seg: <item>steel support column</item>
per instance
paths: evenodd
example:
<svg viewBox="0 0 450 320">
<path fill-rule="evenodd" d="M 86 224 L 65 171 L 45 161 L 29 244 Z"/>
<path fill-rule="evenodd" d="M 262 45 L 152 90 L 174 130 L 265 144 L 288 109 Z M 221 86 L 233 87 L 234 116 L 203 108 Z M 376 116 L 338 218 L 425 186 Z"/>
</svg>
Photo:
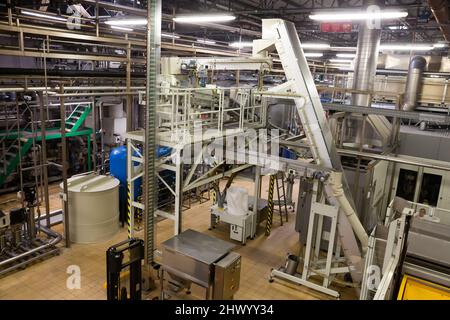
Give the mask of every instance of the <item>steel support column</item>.
<svg viewBox="0 0 450 320">
<path fill-rule="evenodd" d="M 145 210 L 144 214 L 145 224 L 144 229 L 145 251 L 145 264 L 148 266 L 154 262 L 154 215 L 156 208 L 155 186 L 156 186 L 155 162 L 156 154 L 156 119 L 157 93 L 157 74 L 159 69 L 160 51 L 161 9 L 161 0 L 150 0 L 148 3 L 147 19 L 148 17 L 147 32 L 147 72 L 146 105 L 145 145 L 144 178 L 145 202 Z"/>
<path fill-rule="evenodd" d="M 68 249 L 71 245 L 70 241 L 69 220 L 68 190 L 67 177 L 67 144 L 65 130 L 66 123 L 65 104 L 65 97 L 63 96 L 64 92 L 64 87 L 62 83 L 60 86 L 60 103 L 61 131 L 61 135 L 62 157 L 62 167 L 63 189 L 63 195 L 64 217 L 64 233 L 66 246 Z M 45 136 L 41 138 L 45 141 Z"/>
</svg>

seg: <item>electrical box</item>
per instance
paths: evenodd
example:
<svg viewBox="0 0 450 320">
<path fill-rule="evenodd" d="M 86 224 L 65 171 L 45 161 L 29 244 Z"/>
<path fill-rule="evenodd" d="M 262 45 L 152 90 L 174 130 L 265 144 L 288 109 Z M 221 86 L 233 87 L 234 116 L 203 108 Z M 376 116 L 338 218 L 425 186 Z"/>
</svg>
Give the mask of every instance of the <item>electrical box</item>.
<svg viewBox="0 0 450 320">
<path fill-rule="evenodd" d="M 8 227 L 10 224 L 10 219 L 9 215 L 4 213 L 4 212 L 0 210 L 0 229 Z"/>
<path fill-rule="evenodd" d="M 252 233 L 252 215 L 247 215 L 242 221 L 245 225 L 245 227 L 241 225 L 234 224 L 230 224 L 230 239 L 238 241 L 244 243 L 246 239 L 252 236 L 251 231 Z"/>
<path fill-rule="evenodd" d="M 241 262 L 241 256 L 234 252 L 230 252 L 230 253 L 213 265 L 215 266 L 214 283 L 213 300 L 232 300 L 235 293 L 238 291 L 240 282 Z"/>
</svg>

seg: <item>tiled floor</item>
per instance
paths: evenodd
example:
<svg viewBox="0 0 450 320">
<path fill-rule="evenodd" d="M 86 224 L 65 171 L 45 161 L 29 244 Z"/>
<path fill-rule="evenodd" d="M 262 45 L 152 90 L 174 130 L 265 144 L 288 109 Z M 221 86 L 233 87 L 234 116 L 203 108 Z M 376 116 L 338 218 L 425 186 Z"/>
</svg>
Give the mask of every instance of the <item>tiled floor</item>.
<svg viewBox="0 0 450 320">
<path fill-rule="evenodd" d="M 106 274 L 105 253 L 108 247 L 126 238 L 126 230 L 122 229 L 119 233 L 107 242 L 89 245 L 72 244 L 71 248 L 64 248 L 61 244 L 61 251 L 60 255 L 35 264 L 21 271 L 16 272 L 0 279 L 0 299 L 106 299 L 106 291 L 104 287 Z M 298 234 L 294 229 L 295 216 L 292 212 L 289 217 L 289 222 L 280 227 L 278 215 L 275 215 L 272 232 L 269 237 L 264 236 L 264 230 L 263 225 L 259 228 L 256 239 L 248 241 L 246 246 L 237 245 L 236 251 L 242 255 L 242 266 L 240 288 L 234 299 L 329 299 L 328 296 L 306 288 L 278 280 L 272 283 L 267 282 L 271 268 L 276 268 L 284 263 L 287 252 L 298 252 Z M 208 231 L 210 201 L 205 203 L 193 205 L 190 209 L 183 212 L 183 229 L 191 228 L 228 241 L 229 226 L 222 224 L 212 231 Z M 81 271 L 81 289 L 67 289 L 66 282 L 69 276 L 66 269 L 73 264 L 79 266 Z M 173 236 L 173 225 L 171 221 L 166 220 L 157 223 L 157 244 Z M 52 185 L 51 210 L 57 209 L 61 205 L 57 195 L 58 187 Z M 341 299 L 355 299 L 355 294 L 352 288 L 334 287 L 342 293 Z M 237 180 L 234 184 L 246 187 L 251 195 L 253 191 L 253 184 Z M 159 290 L 157 289 L 144 296 L 149 299 L 159 296 Z M 267 192 L 268 181 L 264 178 L 262 192 L 264 197 Z M 193 289 L 191 298 L 203 294 L 200 289 Z M 11 203 L 0 205 L 0 209 L 8 209 L 15 206 Z M 9 198 L 14 198 L 14 195 L 0 197 L 0 204 Z M 62 232 L 62 226 L 56 226 L 55 231 Z"/>
</svg>

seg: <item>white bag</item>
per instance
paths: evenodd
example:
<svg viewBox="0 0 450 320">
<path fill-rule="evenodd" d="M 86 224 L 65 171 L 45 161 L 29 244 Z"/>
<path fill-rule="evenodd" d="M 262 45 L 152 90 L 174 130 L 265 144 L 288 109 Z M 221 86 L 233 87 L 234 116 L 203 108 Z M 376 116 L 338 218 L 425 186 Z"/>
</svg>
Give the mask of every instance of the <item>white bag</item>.
<svg viewBox="0 0 450 320">
<path fill-rule="evenodd" d="M 246 215 L 248 212 L 248 192 L 245 188 L 239 187 L 235 187 L 231 186 L 227 191 L 226 198 L 227 206 L 227 210 L 229 214 L 239 216 Z"/>
</svg>

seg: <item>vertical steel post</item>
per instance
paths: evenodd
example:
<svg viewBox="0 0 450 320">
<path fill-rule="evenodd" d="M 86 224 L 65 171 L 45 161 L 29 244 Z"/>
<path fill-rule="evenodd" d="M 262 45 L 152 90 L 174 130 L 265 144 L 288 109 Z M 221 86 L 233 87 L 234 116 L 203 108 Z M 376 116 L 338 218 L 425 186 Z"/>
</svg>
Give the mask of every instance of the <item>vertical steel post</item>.
<svg viewBox="0 0 450 320">
<path fill-rule="evenodd" d="M 133 130 L 133 97 L 131 94 L 127 94 L 126 99 L 127 124 L 126 125 L 127 132 L 129 132 Z M 130 92 L 131 88 L 131 45 L 130 41 L 128 41 L 127 46 L 127 55 L 126 76 L 126 88 L 127 92 Z"/>
<path fill-rule="evenodd" d="M 65 99 L 63 95 L 64 93 L 64 86 L 62 83 L 60 86 L 60 105 L 61 129 L 62 163 L 63 192 L 64 217 L 64 233 L 66 245 L 68 249 L 71 245 L 70 241 L 69 222 L 69 215 L 68 196 L 67 173 L 67 147 L 65 129 L 66 124 L 65 117 L 66 117 L 65 112 L 65 106 L 64 101 Z"/>
<path fill-rule="evenodd" d="M 182 187 L 183 171 L 182 154 L 181 156 L 182 150 L 177 150 L 176 162 L 175 175 L 175 194 L 174 213 L 175 217 L 174 222 L 174 234 L 177 235 L 182 232 L 182 200 L 183 192 Z"/>
<path fill-rule="evenodd" d="M 50 214 L 48 182 L 48 174 L 47 149 L 45 135 L 46 137 L 46 113 L 44 109 L 44 96 L 42 92 L 39 92 L 38 94 L 40 102 L 40 117 L 42 142 L 42 167 L 44 179 L 44 198 L 45 202 L 46 224 L 47 228 L 50 228 Z M 46 103 L 47 105 L 47 100 Z"/>
<path fill-rule="evenodd" d="M 97 158 L 98 148 L 96 136 L 97 130 L 97 118 L 96 101 L 95 97 L 92 97 L 92 106 L 93 126 L 93 135 L 92 139 L 93 149 L 93 155 L 92 159 L 93 163 L 93 169 L 96 173 L 97 171 L 98 160 Z"/>
<path fill-rule="evenodd" d="M 8 24 L 11 25 L 12 25 L 12 5 L 11 0 L 8 0 L 7 3 L 8 20 Z"/>
<path fill-rule="evenodd" d="M 127 138 L 126 147 L 127 145 L 127 222 L 128 238 L 131 239 L 133 235 L 134 223 L 134 211 L 133 207 L 131 203 L 133 194 L 133 201 L 134 199 L 134 188 L 133 175 L 132 144 L 133 143 L 130 138 Z"/>
<path fill-rule="evenodd" d="M 144 170 L 145 210 L 144 214 L 145 224 L 144 230 L 145 252 L 145 264 L 148 266 L 154 262 L 154 214 L 156 207 L 155 186 L 157 185 L 156 180 L 155 168 L 156 146 L 156 122 L 157 88 L 157 74 L 159 69 L 161 32 L 161 0 L 148 0 L 148 6 L 147 17 L 148 21 L 147 26 L 147 73 L 146 96 L 146 121 L 145 125 Z"/>
</svg>

